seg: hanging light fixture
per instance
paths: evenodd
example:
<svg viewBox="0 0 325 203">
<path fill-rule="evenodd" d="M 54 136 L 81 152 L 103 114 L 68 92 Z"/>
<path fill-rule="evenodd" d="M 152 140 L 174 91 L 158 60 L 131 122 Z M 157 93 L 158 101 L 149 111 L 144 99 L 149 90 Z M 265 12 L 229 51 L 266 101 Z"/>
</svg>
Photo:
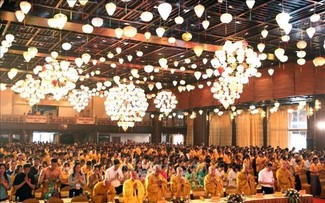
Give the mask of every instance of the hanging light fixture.
<svg viewBox="0 0 325 203">
<path fill-rule="evenodd" d="M 21 22 L 24 20 L 25 16 L 25 15 L 21 10 L 17 10 L 15 13 L 15 15 L 18 21 Z"/>
<path fill-rule="evenodd" d="M 141 20 L 145 22 L 150 22 L 153 18 L 153 14 L 151 12 L 147 11 L 143 12 L 142 12 L 140 16 Z"/>
<path fill-rule="evenodd" d="M 192 34 L 190 32 L 186 32 L 182 34 L 182 39 L 185 41 L 190 41 L 192 38 Z"/>
<path fill-rule="evenodd" d="M 165 2 L 160 4 L 159 3 L 158 10 L 158 11 L 160 15 L 163 20 L 167 20 L 167 19 L 169 16 L 172 10 L 172 8 L 171 4 Z"/>
<path fill-rule="evenodd" d="M 83 64 L 84 62 L 82 58 L 77 57 L 76 59 L 75 57 L 75 63 L 78 68 L 80 68 Z"/>
<path fill-rule="evenodd" d="M 143 52 L 139 50 L 137 50 L 136 53 L 137 56 L 139 57 L 143 56 Z"/>
<path fill-rule="evenodd" d="M 268 73 L 271 77 L 274 73 L 274 69 L 270 68 L 268 69 Z"/>
<path fill-rule="evenodd" d="M 159 65 L 163 68 L 165 68 L 166 67 L 168 62 L 166 58 L 160 58 L 158 62 L 159 62 Z"/>
<path fill-rule="evenodd" d="M 288 24 L 290 19 L 290 15 L 287 13 L 283 12 L 276 15 L 276 21 L 280 28 L 283 29 L 285 25 L 287 25 Z"/>
<path fill-rule="evenodd" d="M 85 6 L 88 2 L 88 0 L 78 0 L 81 6 Z"/>
<path fill-rule="evenodd" d="M 287 24 L 283 27 L 283 29 L 286 34 L 286 35 L 290 35 L 289 34 L 292 29 L 292 24 L 289 23 Z"/>
<path fill-rule="evenodd" d="M 156 32 L 157 36 L 162 37 L 163 37 L 163 36 L 165 32 L 165 28 L 161 27 L 158 27 L 156 30 Z"/>
<path fill-rule="evenodd" d="M 87 64 L 89 63 L 87 62 L 89 62 L 91 58 L 90 54 L 86 53 L 83 53 L 81 57 L 84 63 Z"/>
<path fill-rule="evenodd" d="M 27 1 L 23 1 L 21 2 L 20 3 L 20 7 L 21 11 L 25 14 L 29 14 L 27 13 L 29 12 L 31 8 L 31 4 Z"/>
<path fill-rule="evenodd" d="M 169 36 L 168 41 L 170 44 L 174 44 L 176 42 L 176 38 L 174 37 L 170 37 Z"/>
<path fill-rule="evenodd" d="M 194 71 L 194 75 L 197 81 L 198 80 L 199 80 L 202 74 L 200 71 L 196 71 L 195 73 Z"/>
<path fill-rule="evenodd" d="M 209 27 L 210 23 L 208 20 L 204 20 L 202 23 L 202 25 L 205 30 Z"/>
<path fill-rule="evenodd" d="M 17 75 L 18 71 L 19 70 L 15 68 L 11 68 L 9 72 L 7 74 L 10 80 L 11 80 Z"/>
<path fill-rule="evenodd" d="M 300 65 L 304 65 L 306 62 L 306 60 L 302 58 L 301 58 L 297 60 L 297 64 Z"/>
<path fill-rule="evenodd" d="M 62 30 L 65 25 L 67 21 L 67 16 L 65 14 L 59 13 L 55 15 L 54 16 L 54 20 L 56 21 L 56 25 L 58 29 Z"/>
<path fill-rule="evenodd" d="M 67 0 L 67 2 L 70 8 L 74 7 L 75 3 L 76 5 L 77 0 Z"/>
<path fill-rule="evenodd" d="M 220 21 L 223 23 L 227 24 L 231 22 L 233 17 L 232 16 L 230 13 L 223 13 L 220 17 Z"/>
<path fill-rule="evenodd" d="M 311 16 L 310 17 L 310 21 L 312 22 L 316 22 L 320 20 L 320 15 L 315 13 Z"/>
<path fill-rule="evenodd" d="M 116 9 L 116 5 L 112 2 L 110 2 L 106 4 L 105 7 L 106 10 L 109 16 L 112 16 L 114 13 Z"/>
<path fill-rule="evenodd" d="M 180 25 L 181 24 L 184 22 L 184 18 L 180 16 L 177 16 L 174 20 L 176 24 Z"/>
<path fill-rule="evenodd" d="M 316 31 L 317 30 L 313 27 L 309 27 L 306 31 L 308 36 L 310 37 L 308 38 L 312 38 L 314 35 Z"/>
<path fill-rule="evenodd" d="M 116 47 L 116 51 L 118 55 L 119 54 L 122 52 L 122 48 L 120 47 Z"/>
<path fill-rule="evenodd" d="M 205 7 L 203 5 L 199 4 L 195 6 L 194 9 L 195 13 L 199 19 L 200 17 L 201 19 L 201 17 L 203 14 L 205 10 Z"/>
<path fill-rule="evenodd" d="M 194 45 L 193 51 L 194 49 L 194 53 L 195 53 L 197 57 L 200 57 L 203 52 L 203 50 L 204 50 L 202 45 L 196 45 L 195 47 Z"/>
<path fill-rule="evenodd" d="M 146 40 L 148 41 L 150 39 L 151 35 L 152 34 L 148 31 L 147 30 L 144 34 Z"/>
<path fill-rule="evenodd" d="M 147 73 L 151 73 L 154 69 L 155 68 L 151 65 L 148 65 L 144 66 L 144 71 Z"/>
<path fill-rule="evenodd" d="M 93 18 L 91 22 L 94 27 L 101 27 L 103 24 L 103 19 L 99 17 L 94 17 L 96 18 Z"/>
<path fill-rule="evenodd" d="M 107 58 L 112 59 L 114 56 L 115 55 L 111 52 L 108 52 L 107 57 Z"/>
<path fill-rule="evenodd" d="M 173 109 L 175 109 L 178 102 L 176 96 L 169 90 L 166 90 L 159 92 L 155 98 L 154 101 L 155 106 L 160 112 L 165 114 L 166 117 L 169 113 L 171 113 Z"/>
<path fill-rule="evenodd" d="M 252 9 L 254 7 L 255 1 L 256 0 L 246 0 L 246 4 L 249 9 Z"/>
<path fill-rule="evenodd" d="M 39 50 L 35 47 L 29 47 L 28 50 L 29 54 L 30 52 L 31 58 L 33 58 L 37 55 L 38 51 Z"/>
<path fill-rule="evenodd" d="M 269 32 L 265 29 L 264 28 L 261 32 L 262 37 L 265 38 L 267 37 L 268 33 Z"/>
<path fill-rule="evenodd" d="M 259 52 L 263 52 L 265 48 L 265 44 L 263 43 L 259 43 L 257 46 L 257 47 L 259 51 Z"/>
<path fill-rule="evenodd" d="M 66 42 L 62 44 L 62 49 L 67 51 L 71 49 L 72 47 L 72 45 L 70 43 Z"/>
<path fill-rule="evenodd" d="M 92 25 L 88 24 L 86 24 L 82 26 L 82 31 L 87 34 L 88 34 L 92 33 L 94 29 Z"/>
<path fill-rule="evenodd" d="M 124 32 L 123 29 L 119 28 L 116 28 L 115 30 L 115 34 L 118 39 L 120 39 L 122 36 Z"/>
<path fill-rule="evenodd" d="M 27 51 L 23 53 L 23 56 L 26 62 L 28 63 L 31 59 L 32 58 L 31 54 Z"/>
<path fill-rule="evenodd" d="M 302 40 L 301 40 L 299 41 L 298 41 L 296 45 L 297 47 L 297 48 L 301 49 L 305 49 L 307 46 L 307 45 L 306 41 Z"/>
<path fill-rule="evenodd" d="M 131 38 L 135 37 L 137 33 L 137 29 L 135 27 L 131 26 L 127 26 L 123 28 L 123 32 L 126 37 Z"/>
</svg>

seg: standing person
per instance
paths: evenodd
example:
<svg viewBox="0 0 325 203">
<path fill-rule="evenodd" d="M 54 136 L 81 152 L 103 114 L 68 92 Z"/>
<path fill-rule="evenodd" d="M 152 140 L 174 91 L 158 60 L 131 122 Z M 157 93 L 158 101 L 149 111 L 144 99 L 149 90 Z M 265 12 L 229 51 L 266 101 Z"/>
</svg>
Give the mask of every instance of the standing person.
<svg viewBox="0 0 325 203">
<path fill-rule="evenodd" d="M 243 168 L 242 170 L 237 176 L 236 183 L 237 181 L 237 187 L 238 193 L 242 193 L 246 195 L 252 195 L 256 193 L 256 189 L 254 176 L 250 173 L 250 169 L 249 165 L 245 164 L 243 164 Z"/>
<path fill-rule="evenodd" d="M 131 178 L 125 181 L 123 185 L 123 194 L 124 202 L 129 203 L 127 202 L 136 203 L 142 203 L 145 196 L 145 188 L 141 181 L 139 179 L 138 175 L 136 171 L 130 171 L 130 176 Z"/>
<path fill-rule="evenodd" d="M 301 163 L 301 159 L 297 158 L 298 159 L 295 159 L 294 169 L 295 183 L 295 188 L 297 191 L 301 190 L 301 181 L 299 175 L 301 172 L 302 168 Z"/>
<path fill-rule="evenodd" d="M 75 163 L 72 173 L 69 174 L 69 178 L 68 178 L 70 186 L 69 195 L 70 198 L 73 198 L 71 197 L 82 195 L 83 191 L 83 188 L 86 184 L 86 180 L 85 176 L 81 171 L 81 165 L 78 161 L 78 163 Z"/>
<path fill-rule="evenodd" d="M 23 173 L 21 173 L 17 174 L 14 180 L 13 186 L 14 186 L 16 193 L 16 201 L 21 201 L 21 202 L 27 199 L 32 198 L 32 190 L 36 189 L 35 188 L 35 182 L 34 177 L 30 174 L 29 174 L 31 166 L 30 164 L 24 164 L 23 169 Z"/>
<path fill-rule="evenodd" d="M 209 167 L 209 173 L 204 178 L 204 189 L 208 195 L 215 196 L 223 196 L 223 182 L 217 174 L 216 176 L 216 169 L 213 165 Z"/>
<path fill-rule="evenodd" d="M 121 194 L 122 192 L 123 186 L 122 182 L 123 183 L 124 178 L 123 173 L 120 167 L 120 161 L 117 159 L 116 158 L 113 162 L 114 165 L 107 169 L 105 173 L 105 180 L 107 180 L 111 182 L 111 183 L 115 188 L 116 194 Z"/>
<path fill-rule="evenodd" d="M 269 162 L 264 169 L 261 170 L 258 174 L 258 181 L 260 185 L 261 183 L 262 188 L 262 192 L 265 194 L 273 194 L 274 192 L 274 177 L 272 169 L 273 165 L 272 162 Z"/>
<path fill-rule="evenodd" d="M 318 157 L 314 157 L 310 166 L 311 180 L 311 189 L 312 195 L 317 197 L 318 196 L 320 195 L 321 189 L 319 177 L 320 173 L 322 170 L 320 163 L 319 165 L 319 161 Z"/>
<path fill-rule="evenodd" d="M 175 176 L 171 179 L 171 191 L 174 197 L 179 198 L 184 198 L 188 199 L 190 196 L 191 186 L 189 181 L 184 177 L 183 176 L 183 171 L 182 167 L 177 167 L 176 171 L 177 171 Z"/>
<path fill-rule="evenodd" d="M 308 185 L 309 184 L 311 184 L 311 177 L 310 173 L 311 174 L 310 170 L 310 166 L 312 162 L 312 154 L 308 154 L 305 158 L 304 165 L 304 167 L 306 171 L 306 176 Z"/>
<path fill-rule="evenodd" d="M 150 203 L 155 203 L 160 200 L 162 200 L 165 198 L 167 190 L 167 181 L 161 174 L 161 167 L 158 165 L 154 165 L 152 171 L 152 173 L 148 174 L 146 178 L 146 187 L 147 195 L 149 202 Z"/>
<path fill-rule="evenodd" d="M 9 199 L 8 192 L 7 192 L 11 187 L 12 183 L 10 178 L 6 173 L 6 164 L 4 163 L 0 163 L 0 202 L 1 202 L 5 201 Z"/>
</svg>

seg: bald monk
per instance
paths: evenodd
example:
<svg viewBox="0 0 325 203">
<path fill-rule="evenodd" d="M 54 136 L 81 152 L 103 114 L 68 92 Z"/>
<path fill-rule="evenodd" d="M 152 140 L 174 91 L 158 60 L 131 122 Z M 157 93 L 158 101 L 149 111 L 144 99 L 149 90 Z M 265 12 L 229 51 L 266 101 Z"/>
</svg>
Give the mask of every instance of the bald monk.
<svg viewBox="0 0 325 203">
<path fill-rule="evenodd" d="M 291 172 L 288 167 L 289 165 L 287 161 L 282 161 L 281 166 L 276 172 L 277 181 L 277 185 L 278 185 L 280 191 L 283 192 L 287 189 L 290 188 L 295 188 L 295 178 Z"/>
<path fill-rule="evenodd" d="M 210 166 L 209 169 L 208 175 L 205 176 L 204 181 L 204 188 L 207 194 L 207 195 L 216 196 L 223 196 L 223 182 L 220 178 L 220 177 L 216 175 L 216 170 L 215 166 Z"/>
<path fill-rule="evenodd" d="M 180 197 L 189 198 L 190 195 L 191 185 L 188 180 L 184 177 L 183 176 L 183 171 L 182 167 L 178 167 L 176 173 L 176 174 L 171 180 L 171 191 L 174 197 Z"/>
<path fill-rule="evenodd" d="M 114 187 L 109 180 L 106 180 L 99 182 L 94 186 L 92 196 L 92 202 L 95 203 L 105 203 L 109 201 L 110 202 L 114 202 L 114 199 L 116 192 Z"/>
<path fill-rule="evenodd" d="M 160 200 L 164 200 L 166 195 L 167 189 L 167 181 L 161 174 L 161 168 L 159 165 L 155 165 L 153 168 L 152 173 L 151 173 L 147 175 L 145 183 L 146 183 L 146 190 L 149 203 L 155 203 Z"/>
<path fill-rule="evenodd" d="M 237 190 L 239 194 L 252 195 L 256 193 L 256 189 L 254 176 L 250 173 L 250 169 L 249 165 L 245 164 L 244 163 L 242 171 L 238 173 L 236 180 L 237 186 Z"/>
<path fill-rule="evenodd" d="M 129 203 L 142 203 L 145 196 L 145 188 L 141 181 L 139 179 L 138 175 L 136 171 L 130 171 L 130 178 L 125 181 L 123 185 L 123 196 L 124 202 Z"/>
</svg>

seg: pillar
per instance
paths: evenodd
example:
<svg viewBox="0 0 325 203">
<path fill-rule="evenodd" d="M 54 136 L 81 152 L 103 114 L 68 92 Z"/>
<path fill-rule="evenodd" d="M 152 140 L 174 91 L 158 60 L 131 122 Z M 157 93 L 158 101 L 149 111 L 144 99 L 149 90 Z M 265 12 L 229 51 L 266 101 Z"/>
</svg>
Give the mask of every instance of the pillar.
<svg viewBox="0 0 325 203">
<path fill-rule="evenodd" d="M 236 146 L 237 144 L 237 135 L 236 130 L 237 132 L 236 127 L 236 118 L 232 119 L 232 146 Z"/>
<path fill-rule="evenodd" d="M 208 126 L 207 111 L 205 110 L 201 110 L 203 111 L 202 114 L 198 113 L 197 114 L 195 119 L 194 120 L 194 145 L 204 146 L 208 146 L 209 145 L 208 140 L 209 140 L 208 137 L 209 133 L 208 132 Z"/>
<path fill-rule="evenodd" d="M 159 115 L 158 113 L 154 113 L 154 117 L 152 119 L 152 124 L 153 128 L 152 132 L 151 141 L 153 143 L 159 143 L 161 142 L 162 130 L 162 123 L 159 119 Z"/>
</svg>

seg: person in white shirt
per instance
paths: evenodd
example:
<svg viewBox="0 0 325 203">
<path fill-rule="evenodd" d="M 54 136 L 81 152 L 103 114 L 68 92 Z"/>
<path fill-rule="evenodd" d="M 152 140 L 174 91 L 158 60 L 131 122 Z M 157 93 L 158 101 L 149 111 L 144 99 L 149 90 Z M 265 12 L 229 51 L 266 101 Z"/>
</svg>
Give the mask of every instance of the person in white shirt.
<svg viewBox="0 0 325 203">
<path fill-rule="evenodd" d="M 236 179 L 237 175 L 241 168 L 241 166 L 236 164 L 234 164 L 230 170 L 229 170 L 227 178 L 228 180 L 228 186 L 232 186 L 237 187 Z"/>
<path fill-rule="evenodd" d="M 309 154 L 305 156 L 304 159 L 304 167 L 306 171 L 306 175 L 307 181 L 308 184 L 312 184 L 311 183 L 310 168 L 311 162 L 313 155 L 311 154 Z"/>
<path fill-rule="evenodd" d="M 120 167 L 120 161 L 117 159 L 116 158 L 113 162 L 114 165 L 107 169 L 105 173 L 105 180 L 111 181 L 110 182 L 115 188 L 116 194 L 120 194 L 122 193 L 123 185 L 124 178 L 123 173 Z"/>
<path fill-rule="evenodd" d="M 267 163 L 266 167 L 259 172 L 258 177 L 258 181 L 262 186 L 262 192 L 265 194 L 273 194 L 274 190 L 274 178 L 272 168 L 272 163 L 270 162 L 268 163 Z"/>
</svg>

